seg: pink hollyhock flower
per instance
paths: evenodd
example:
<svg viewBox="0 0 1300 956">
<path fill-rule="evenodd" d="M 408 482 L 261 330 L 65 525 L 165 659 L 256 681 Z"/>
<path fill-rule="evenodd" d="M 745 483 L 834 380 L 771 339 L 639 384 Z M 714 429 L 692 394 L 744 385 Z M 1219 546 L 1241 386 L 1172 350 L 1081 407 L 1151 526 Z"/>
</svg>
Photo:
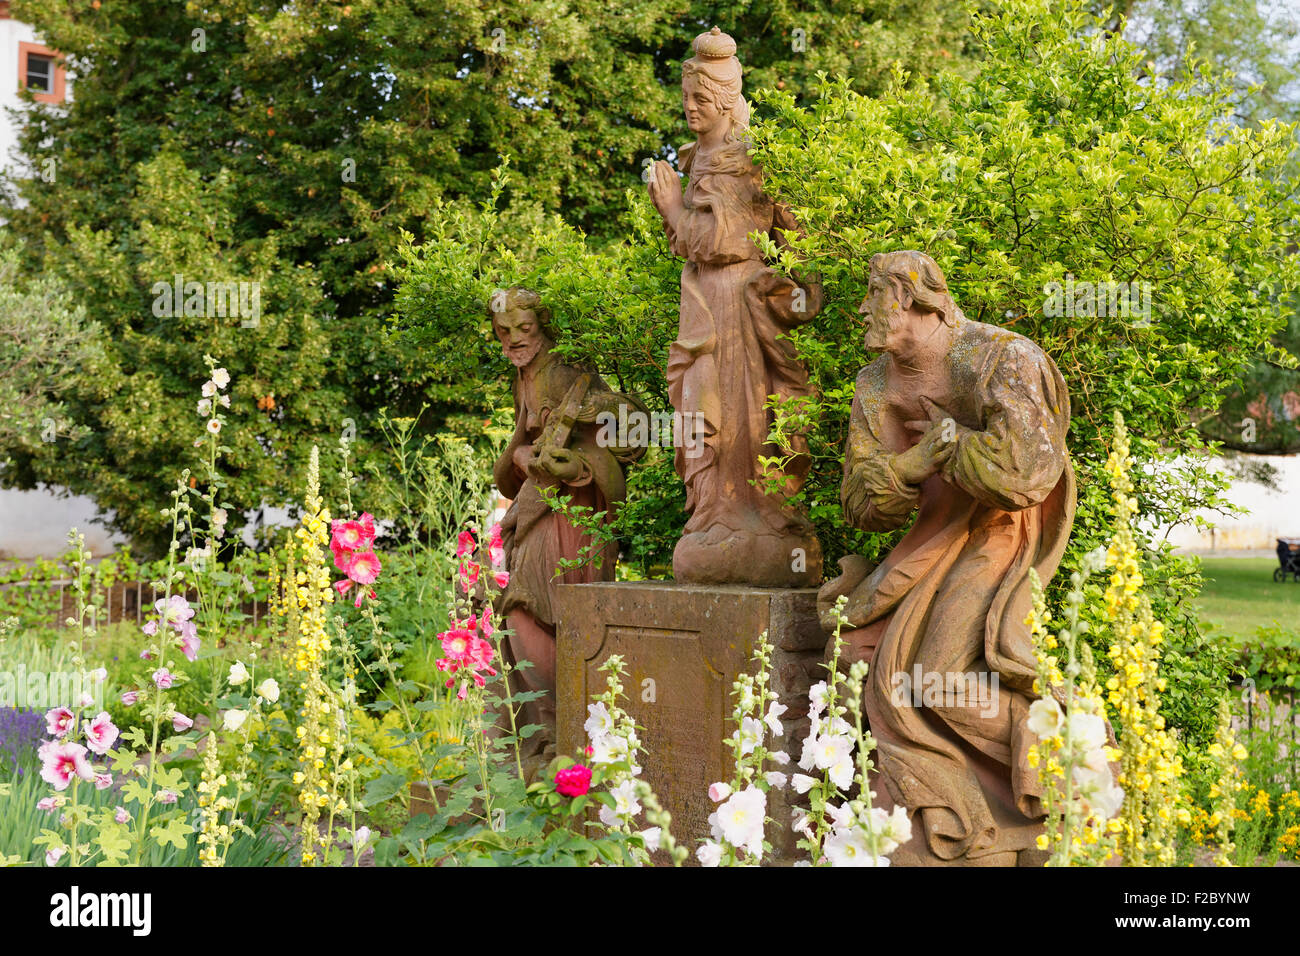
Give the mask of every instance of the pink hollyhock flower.
<svg viewBox="0 0 1300 956">
<path fill-rule="evenodd" d="M 184 714 L 177 713 L 173 715 L 172 720 L 174 731 L 179 733 L 189 729 L 193 726 L 193 720 Z"/>
<path fill-rule="evenodd" d="M 173 675 L 165 668 L 160 668 L 153 673 L 152 680 L 159 689 L 169 689 L 173 684 Z"/>
<path fill-rule="evenodd" d="M 193 617 L 195 613 L 183 595 L 175 594 L 166 599 L 158 599 L 155 603 L 155 609 L 165 623 L 175 628 L 181 623 L 187 621 Z"/>
<path fill-rule="evenodd" d="M 467 683 L 463 680 L 457 693 L 457 700 L 464 701 L 467 697 Z"/>
<path fill-rule="evenodd" d="M 191 662 L 196 661 L 201 645 L 201 640 L 197 637 L 195 625 L 191 622 L 184 622 L 181 627 L 180 647 L 184 656 Z"/>
<path fill-rule="evenodd" d="M 474 636 L 470 644 L 468 657 L 472 668 L 486 670 L 490 675 L 495 676 L 495 672 L 490 665 L 494 652 L 493 645 L 488 641 Z"/>
<path fill-rule="evenodd" d="M 156 635 L 157 631 L 157 622 L 153 620 L 150 620 L 143 625 L 142 630 L 144 634 L 151 637 Z"/>
<path fill-rule="evenodd" d="M 59 805 L 58 801 L 53 797 L 46 797 L 37 802 L 37 808 L 47 813 L 53 812 Z"/>
<path fill-rule="evenodd" d="M 97 790 L 103 790 L 112 786 L 113 779 L 110 773 L 103 773 L 101 774 L 96 774 L 94 778 L 95 786 Z"/>
<path fill-rule="evenodd" d="M 46 865 L 52 867 L 56 865 L 61 857 L 66 853 L 65 849 L 61 847 L 56 847 L 46 852 L 45 858 Z"/>
<path fill-rule="evenodd" d="M 149 649 L 145 649 L 140 652 L 139 658 L 143 660 L 152 660 L 152 655 Z"/>
<path fill-rule="evenodd" d="M 58 791 L 62 791 L 66 789 L 74 776 L 86 781 L 93 780 L 94 772 L 86 757 L 86 748 L 78 744 L 67 742 L 48 747 L 42 755 L 43 763 L 40 773 L 41 777 Z"/>
<path fill-rule="evenodd" d="M 481 570 L 480 565 L 472 561 L 463 561 L 460 566 L 459 571 L 460 579 L 462 587 L 465 593 L 469 594 L 472 589 L 477 583 L 479 575 Z"/>
<path fill-rule="evenodd" d="M 177 793 L 165 789 L 160 791 L 157 796 L 158 802 L 164 804 L 175 804 L 177 801 Z"/>
<path fill-rule="evenodd" d="M 140 692 L 136 690 L 131 690 L 122 693 L 120 698 L 123 705 L 129 707 L 134 706 L 138 701 L 140 696 Z"/>
<path fill-rule="evenodd" d="M 119 734 L 118 728 L 112 723 L 110 715 L 106 712 L 101 712 L 92 720 L 85 722 L 84 729 L 88 748 L 100 756 L 108 752 L 116 740 Z"/>
<path fill-rule="evenodd" d="M 372 550 L 359 553 L 348 553 L 346 558 L 342 563 L 336 562 L 348 577 L 334 584 L 340 595 L 344 595 L 354 583 L 364 586 L 358 589 L 355 606 L 359 607 L 369 585 L 374 583 L 380 573 L 381 567 L 380 560 Z M 376 595 L 371 588 L 368 592 L 372 600 Z"/>
<path fill-rule="evenodd" d="M 508 572 L 504 571 L 493 571 L 493 578 L 498 587 L 503 589 L 508 586 L 510 576 Z"/>
<path fill-rule="evenodd" d="M 477 542 L 472 531 L 467 530 L 459 533 L 458 538 L 458 542 L 456 555 L 457 559 L 462 559 L 471 554 L 477 546 Z"/>
<path fill-rule="evenodd" d="M 124 824 L 128 823 L 130 819 L 130 815 L 124 808 L 119 806 L 115 809 L 114 817 L 115 821 L 120 824 Z"/>
<path fill-rule="evenodd" d="M 458 662 L 463 661 L 470 655 L 471 645 L 476 638 L 472 631 L 462 627 L 459 627 L 439 635 L 440 640 L 445 654 L 450 660 Z"/>
<path fill-rule="evenodd" d="M 368 585 L 373 584 L 381 571 L 381 564 L 379 559 L 373 551 L 368 550 L 353 555 L 351 560 L 344 571 L 350 579 L 359 584 Z"/>
<path fill-rule="evenodd" d="M 1285 417 L 1290 421 L 1300 418 L 1300 395 L 1295 391 L 1288 391 L 1281 396 L 1281 402 Z"/>
<path fill-rule="evenodd" d="M 485 638 L 490 638 L 495 631 L 491 616 L 491 606 L 485 606 L 479 621 L 479 630 Z"/>
<path fill-rule="evenodd" d="M 76 717 L 68 707 L 58 707 L 47 712 L 45 716 L 48 734 L 53 737 L 60 738 L 67 736 L 76 726 Z"/>
<path fill-rule="evenodd" d="M 555 781 L 557 792 L 564 796 L 575 797 L 584 795 L 589 791 L 592 773 L 590 768 L 580 764 L 576 764 L 556 772 Z"/>
<path fill-rule="evenodd" d="M 358 519 L 350 520 L 335 519 L 332 523 L 332 536 L 331 547 L 347 551 L 358 551 L 370 548 L 375 538 L 375 530 L 373 516 L 368 513 L 362 513 Z"/>
<path fill-rule="evenodd" d="M 503 565 L 505 558 L 501 529 L 499 524 L 495 524 L 490 528 L 489 551 L 489 560 L 493 567 L 499 567 Z"/>
</svg>

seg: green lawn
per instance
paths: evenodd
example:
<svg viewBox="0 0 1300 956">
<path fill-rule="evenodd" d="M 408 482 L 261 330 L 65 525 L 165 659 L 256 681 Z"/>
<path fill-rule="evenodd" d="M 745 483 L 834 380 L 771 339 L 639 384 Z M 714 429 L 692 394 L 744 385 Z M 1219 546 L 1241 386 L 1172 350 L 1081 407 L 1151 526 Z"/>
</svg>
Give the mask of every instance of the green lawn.
<svg viewBox="0 0 1300 956">
<path fill-rule="evenodd" d="M 1205 585 L 1198 603 L 1204 620 L 1239 638 L 1252 637 L 1256 627 L 1278 623 L 1285 627 L 1300 629 L 1300 584 L 1289 578 L 1283 583 L 1275 583 L 1271 577 L 1278 566 L 1277 558 L 1209 558 L 1202 560 Z"/>
</svg>

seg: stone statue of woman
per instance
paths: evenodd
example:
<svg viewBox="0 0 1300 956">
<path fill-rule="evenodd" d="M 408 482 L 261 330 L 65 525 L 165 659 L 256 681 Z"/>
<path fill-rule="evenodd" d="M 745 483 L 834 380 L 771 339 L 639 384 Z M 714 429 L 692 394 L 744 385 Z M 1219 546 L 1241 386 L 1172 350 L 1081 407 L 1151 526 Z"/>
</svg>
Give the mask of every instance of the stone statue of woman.
<svg viewBox="0 0 1300 956">
<path fill-rule="evenodd" d="M 667 371 L 670 400 L 693 435 L 677 442 L 674 466 L 686 485 L 689 519 L 674 552 L 674 576 L 679 582 L 787 587 L 815 585 L 821 581 L 821 551 L 809 520 L 785 502 L 801 488 L 810 465 L 805 435 L 786 436 L 784 448 L 768 441 L 774 417 L 766 402 L 812 396 L 807 370 L 783 333 L 815 317 L 822 305 L 821 285 L 788 279 L 768 267 L 748 234 L 765 232 L 783 244 L 782 231 L 798 228 L 789 212 L 762 192 L 761 170 L 752 163 L 744 136 L 749 121 L 735 41 L 715 28 L 694 40 L 694 56 L 683 63 L 683 104 L 688 126 L 698 138 L 678 151 L 680 169 L 690 179 L 684 194 L 675 170 L 662 159 L 653 166 L 649 194 L 664 221 L 672 252 L 684 257 L 678 338 L 670 347 Z"/>
</svg>

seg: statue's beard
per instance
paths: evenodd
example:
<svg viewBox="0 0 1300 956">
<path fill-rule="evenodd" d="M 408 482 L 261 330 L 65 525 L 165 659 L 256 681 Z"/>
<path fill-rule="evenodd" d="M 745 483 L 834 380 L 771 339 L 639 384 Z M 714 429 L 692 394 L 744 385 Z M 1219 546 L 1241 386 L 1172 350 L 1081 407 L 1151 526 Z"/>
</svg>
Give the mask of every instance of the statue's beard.
<svg viewBox="0 0 1300 956">
<path fill-rule="evenodd" d="M 890 336 L 894 332 L 896 325 L 891 316 L 887 315 L 881 318 L 872 318 L 868 324 L 864 337 L 866 348 L 875 351 L 881 351 L 885 349 Z"/>
<path fill-rule="evenodd" d="M 506 357 L 518 368 L 523 368 L 531 364 L 543 348 L 544 342 L 540 340 L 525 348 L 518 350 L 505 349 Z"/>
</svg>

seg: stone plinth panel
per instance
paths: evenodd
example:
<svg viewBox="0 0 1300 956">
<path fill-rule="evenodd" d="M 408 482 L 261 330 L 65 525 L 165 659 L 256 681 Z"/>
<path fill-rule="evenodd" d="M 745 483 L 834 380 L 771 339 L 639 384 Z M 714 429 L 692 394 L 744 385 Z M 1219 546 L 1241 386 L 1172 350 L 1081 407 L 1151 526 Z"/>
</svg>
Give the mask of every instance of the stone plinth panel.
<svg viewBox="0 0 1300 956">
<path fill-rule="evenodd" d="M 598 668 L 610 655 L 621 654 L 626 664 L 625 705 L 637 722 L 645 749 L 642 773 L 672 816 L 674 836 L 693 850 L 709 833 L 707 819 L 715 807 L 706 794 L 709 783 L 731 780 L 734 759 L 723 741 L 732 734 L 733 682 L 738 674 L 753 671 L 752 655 L 759 636 L 766 630 L 774 647 L 772 688 L 789 709 L 782 718 L 786 735 L 768 743 L 774 749 L 785 749 L 796 762 L 807 727 L 807 689 L 827 674 L 822 665 L 826 640 L 816 613 L 816 590 L 677 585 L 671 582 L 613 582 L 558 586 L 557 591 L 557 728 L 559 753 L 579 756 L 588 742 L 583 729 L 591 696 L 605 691 L 605 680 Z M 776 857 L 793 856 L 795 838 L 789 831 L 791 793 L 774 790 L 769 793 L 770 837 Z"/>
</svg>

